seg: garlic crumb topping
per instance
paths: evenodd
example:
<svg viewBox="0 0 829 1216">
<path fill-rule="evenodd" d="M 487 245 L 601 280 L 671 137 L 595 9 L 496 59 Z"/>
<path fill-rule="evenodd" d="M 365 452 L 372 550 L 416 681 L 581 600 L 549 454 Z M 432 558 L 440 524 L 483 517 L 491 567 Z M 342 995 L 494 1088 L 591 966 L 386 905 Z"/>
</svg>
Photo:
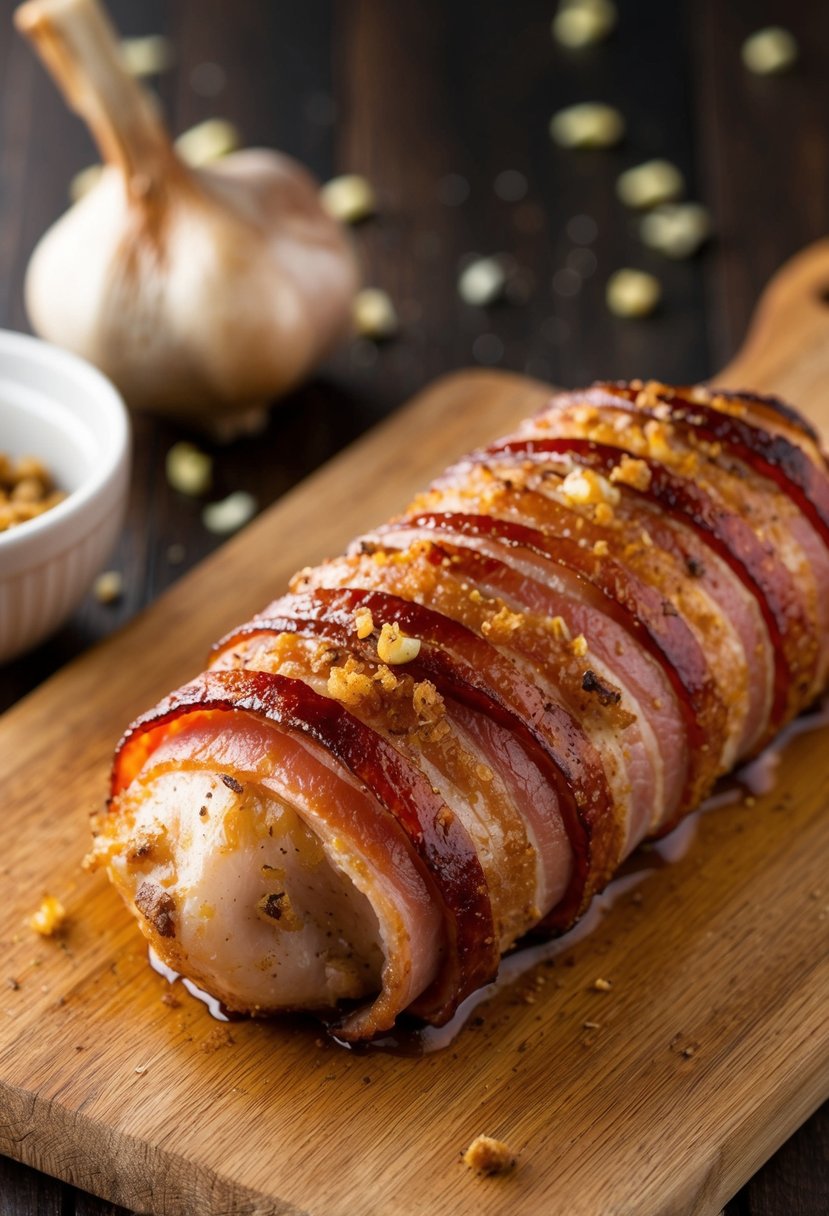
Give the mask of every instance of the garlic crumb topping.
<svg viewBox="0 0 829 1216">
<path fill-rule="evenodd" d="M 570 641 L 572 636 L 569 628 L 563 617 L 557 615 L 548 619 L 548 627 L 557 641 Z"/>
<path fill-rule="evenodd" d="M 400 682 L 388 666 L 382 664 L 377 670 L 373 677 L 373 681 L 378 684 L 385 692 L 392 692 L 399 686 Z"/>
<path fill-rule="evenodd" d="M 403 635 L 398 622 L 383 624 L 377 646 L 377 653 L 382 662 L 394 665 L 405 664 L 415 659 L 421 650 L 421 640 Z"/>
<path fill-rule="evenodd" d="M 601 539 L 594 542 L 592 549 L 593 554 L 600 557 L 608 556 L 609 548 L 607 541 Z"/>
<path fill-rule="evenodd" d="M 572 414 L 573 420 L 582 426 L 587 427 L 594 426 L 599 422 L 601 417 L 600 413 L 594 406 L 586 405 L 577 405 L 572 408 Z"/>
<path fill-rule="evenodd" d="M 583 634 L 580 634 L 573 639 L 570 645 L 573 653 L 577 657 L 584 657 L 588 651 L 588 644 L 586 639 Z"/>
<path fill-rule="evenodd" d="M 674 450 L 672 443 L 674 432 L 672 425 L 652 419 L 645 423 L 643 430 L 648 446 L 649 454 L 655 459 L 663 461 L 671 460 L 674 456 Z"/>
<path fill-rule="evenodd" d="M 506 606 L 502 606 L 496 614 L 489 620 L 482 622 L 481 631 L 487 637 L 493 634 L 507 637 L 524 625 L 524 618 L 522 614 L 512 612 Z"/>
<path fill-rule="evenodd" d="M 576 505 L 595 505 L 601 503 L 617 505 L 620 500 L 620 491 L 601 474 L 591 469 L 572 469 L 564 479 L 559 488 L 559 493 L 570 503 Z"/>
<path fill-rule="evenodd" d="M 358 608 L 354 615 L 355 630 L 359 639 L 363 640 L 370 636 L 374 629 L 373 617 L 371 611 L 366 608 Z"/>
<path fill-rule="evenodd" d="M 353 658 L 349 657 L 342 666 L 332 666 L 328 677 L 327 690 L 330 697 L 346 705 L 356 707 L 364 700 L 372 695 L 374 689 L 372 679 L 362 671 Z"/>
<path fill-rule="evenodd" d="M 640 491 L 645 491 L 649 488 L 652 478 L 651 470 L 643 460 L 632 458 L 626 452 L 622 457 L 621 462 L 611 471 L 610 478 L 611 482 L 624 484 Z"/>
<path fill-rule="evenodd" d="M 445 713 L 444 699 L 432 682 L 425 680 L 414 684 L 412 692 L 412 702 L 414 710 L 420 720 L 433 723 Z"/>
</svg>

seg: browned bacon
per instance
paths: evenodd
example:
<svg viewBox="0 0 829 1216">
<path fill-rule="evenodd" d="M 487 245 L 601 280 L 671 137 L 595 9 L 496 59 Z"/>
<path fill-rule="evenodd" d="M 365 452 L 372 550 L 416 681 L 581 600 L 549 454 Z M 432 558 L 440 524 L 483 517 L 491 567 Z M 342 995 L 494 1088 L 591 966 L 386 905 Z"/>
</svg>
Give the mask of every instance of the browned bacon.
<svg viewBox="0 0 829 1216">
<path fill-rule="evenodd" d="M 571 925 L 639 841 L 666 831 L 706 795 L 719 775 L 755 752 L 825 687 L 829 660 L 829 474 L 814 431 L 792 408 L 770 398 L 632 382 L 559 395 L 513 434 L 453 465 L 398 518 L 356 541 L 347 554 L 297 574 L 290 591 L 216 645 L 207 671 L 131 725 L 117 750 L 109 809 L 99 818 L 96 850 L 158 954 L 235 1009 L 259 1014 L 297 1008 L 339 1013 L 339 1033 L 354 1040 L 383 1032 L 406 1010 L 437 1024 L 497 971 L 499 957 L 527 932 L 557 932 Z"/>
</svg>

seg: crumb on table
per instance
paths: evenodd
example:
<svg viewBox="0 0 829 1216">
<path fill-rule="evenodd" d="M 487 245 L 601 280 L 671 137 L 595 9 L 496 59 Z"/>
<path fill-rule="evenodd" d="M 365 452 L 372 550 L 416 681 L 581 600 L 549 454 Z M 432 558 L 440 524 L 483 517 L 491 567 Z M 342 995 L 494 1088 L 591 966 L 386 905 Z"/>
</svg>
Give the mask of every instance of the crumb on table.
<svg viewBox="0 0 829 1216">
<path fill-rule="evenodd" d="M 215 1026 L 202 1041 L 200 1045 L 200 1050 L 206 1054 L 212 1054 L 223 1048 L 231 1046 L 236 1042 L 229 1029 L 225 1026 Z"/>
<path fill-rule="evenodd" d="M 472 1142 L 463 1154 L 463 1162 L 470 1168 L 481 1174 L 493 1175 L 505 1173 L 513 1169 L 516 1163 L 516 1158 L 508 1146 L 502 1141 L 483 1135 L 478 1135 Z"/>
<path fill-rule="evenodd" d="M 47 937 L 53 936 L 59 932 L 66 920 L 66 910 L 59 900 L 51 896 L 45 896 L 39 907 L 29 920 L 29 924 L 32 930 L 42 936 Z"/>
</svg>

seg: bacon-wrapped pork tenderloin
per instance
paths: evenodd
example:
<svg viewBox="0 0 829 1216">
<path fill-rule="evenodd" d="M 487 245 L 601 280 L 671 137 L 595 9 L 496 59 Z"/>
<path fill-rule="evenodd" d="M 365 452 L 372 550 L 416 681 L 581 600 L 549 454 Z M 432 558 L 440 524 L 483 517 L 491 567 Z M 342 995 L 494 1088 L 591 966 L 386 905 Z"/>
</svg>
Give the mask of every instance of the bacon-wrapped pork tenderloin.
<svg viewBox="0 0 829 1216">
<path fill-rule="evenodd" d="M 465 995 L 495 976 L 501 955 L 525 934 L 566 930 L 639 841 L 666 831 L 705 797 L 718 776 L 757 751 L 823 690 L 829 662 L 829 478 L 817 437 L 804 419 L 775 399 L 635 382 L 558 395 L 513 435 L 455 464 L 399 518 L 354 543 L 348 554 L 297 574 L 288 593 L 217 646 L 207 671 L 130 726 L 117 751 L 109 809 L 99 820 L 94 856 L 103 863 L 161 959 L 236 1010 L 260 1014 L 291 1009 L 340 1010 L 339 1035 L 355 1040 L 387 1030 L 405 1009 L 436 1025 L 448 1019 Z"/>
</svg>

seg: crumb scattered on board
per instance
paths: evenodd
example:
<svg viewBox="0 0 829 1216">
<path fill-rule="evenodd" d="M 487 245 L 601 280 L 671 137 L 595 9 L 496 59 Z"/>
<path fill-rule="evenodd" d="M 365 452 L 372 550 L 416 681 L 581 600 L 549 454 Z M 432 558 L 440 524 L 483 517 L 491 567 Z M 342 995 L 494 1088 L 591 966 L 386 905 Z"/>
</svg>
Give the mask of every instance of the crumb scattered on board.
<svg viewBox="0 0 829 1216">
<path fill-rule="evenodd" d="M 229 1029 L 224 1026 L 215 1026 L 208 1034 L 202 1042 L 200 1046 L 201 1051 L 207 1054 L 211 1054 L 225 1047 L 233 1045 L 235 1041 Z"/>
<path fill-rule="evenodd" d="M 507 1144 L 500 1140 L 483 1135 L 479 1135 L 472 1142 L 463 1154 L 462 1161 L 471 1169 L 480 1174 L 489 1175 L 503 1174 L 512 1170 L 516 1164 L 516 1157 Z"/>
<path fill-rule="evenodd" d="M 50 937 L 56 935 L 63 927 L 66 921 L 67 914 L 63 904 L 53 896 L 45 896 L 39 907 L 29 920 L 29 925 L 33 931 L 44 937 Z"/>
</svg>

